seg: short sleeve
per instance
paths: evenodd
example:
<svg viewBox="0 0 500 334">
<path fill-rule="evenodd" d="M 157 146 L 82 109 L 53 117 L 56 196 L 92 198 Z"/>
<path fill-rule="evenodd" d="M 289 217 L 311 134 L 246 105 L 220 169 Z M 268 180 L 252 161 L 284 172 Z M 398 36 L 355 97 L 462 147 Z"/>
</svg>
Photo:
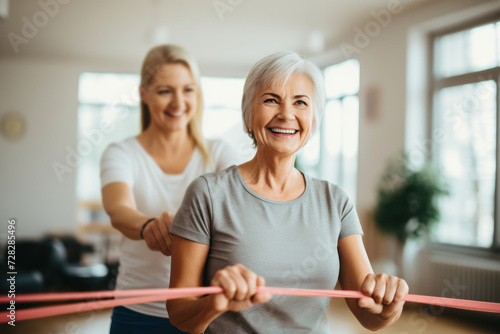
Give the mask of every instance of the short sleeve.
<svg viewBox="0 0 500 334">
<path fill-rule="evenodd" d="M 122 145 L 116 144 L 112 144 L 107 147 L 102 156 L 100 166 L 101 184 L 101 188 L 113 182 L 124 182 L 132 189 L 134 182 L 132 160 L 131 153 L 126 150 Z"/>
<path fill-rule="evenodd" d="M 212 213 L 212 205 L 207 180 L 203 177 L 197 177 L 190 185 L 186 191 L 181 205 L 175 216 L 170 229 L 170 233 L 192 241 L 208 245 L 210 244 Z"/>
<path fill-rule="evenodd" d="M 233 165 L 236 165 L 242 163 L 242 158 L 238 152 L 229 144 L 222 140 L 214 140 L 211 144 L 211 156 L 215 165 L 216 171 L 220 171 L 225 169 Z"/>
<path fill-rule="evenodd" d="M 341 222 L 341 229 L 339 237 L 339 240 L 350 235 L 357 234 L 364 234 L 354 205 L 345 192 L 345 191 L 338 187 L 337 188 L 336 194 L 337 198 L 336 202 L 337 204 L 337 209 L 339 213 Z"/>
</svg>

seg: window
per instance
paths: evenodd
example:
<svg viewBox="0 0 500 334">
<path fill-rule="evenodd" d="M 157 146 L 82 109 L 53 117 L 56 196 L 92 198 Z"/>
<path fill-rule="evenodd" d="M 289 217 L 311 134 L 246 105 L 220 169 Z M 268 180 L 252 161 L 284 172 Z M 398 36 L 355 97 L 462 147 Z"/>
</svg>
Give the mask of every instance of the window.
<svg viewBox="0 0 500 334">
<path fill-rule="evenodd" d="M 498 190 L 497 177 L 498 156 L 497 152 L 499 135 L 497 129 L 499 111 L 497 91 L 499 86 L 500 62 L 500 21 L 496 20 L 434 36 L 432 42 L 434 51 L 433 58 L 433 110 L 431 119 L 433 139 L 432 160 L 439 167 L 449 186 L 450 194 L 440 199 L 441 221 L 431 236 L 433 240 L 442 243 L 487 248 L 498 247 L 498 241 L 494 236 L 500 222 L 495 215 L 498 210 L 498 199 L 495 194 Z"/>
<path fill-rule="evenodd" d="M 310 174 L 341 186 L 347 193 L 352 201 L 355 202 L 356 190 L 359 114 L 359 101 L 357 96 L 359 89 L 359 61 L 352 59 L 341 63 L 327 67 L 324 71 L 327 101 L 319 133 L 312 137 L 298 156 L 299 165 Z"/>
</svg>

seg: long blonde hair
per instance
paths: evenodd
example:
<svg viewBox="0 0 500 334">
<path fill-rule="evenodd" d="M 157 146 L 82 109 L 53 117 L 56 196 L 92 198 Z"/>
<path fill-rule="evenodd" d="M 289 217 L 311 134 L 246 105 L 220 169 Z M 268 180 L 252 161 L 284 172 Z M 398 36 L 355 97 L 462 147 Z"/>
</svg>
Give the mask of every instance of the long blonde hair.
<svg viewBox="0 0 500 334">
<path fill-rule="evenodd" d="M 190 71 L 197 86 L 197 106 L 194 114 L 188 125 L 188 133 L 193 139 L 197 147 L 201 152 L 206 162 L 210 163 L 210 157 L 201 132 L 203 105 L 203 99 L 200 81 L 199 69 L 195 60 L 186 50 L 179 46 L 170 44 L 156 46 L 151 49 L 146 56 L 143 62 L 141 70 L 141 88 L 149 90 L 153 82 L 157 69 L 165 64 L 174 63 L 179 63 L 185 65 Z M 141 130 L 145 131 L 151 123 L 151 115 L 148 106 L 141 101 Z"/>
</svg>

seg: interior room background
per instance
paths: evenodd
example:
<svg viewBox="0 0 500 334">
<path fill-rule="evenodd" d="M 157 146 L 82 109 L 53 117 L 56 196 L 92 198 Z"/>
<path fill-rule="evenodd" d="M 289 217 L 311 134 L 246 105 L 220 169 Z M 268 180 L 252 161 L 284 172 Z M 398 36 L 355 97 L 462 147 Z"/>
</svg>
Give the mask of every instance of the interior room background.
<svg viewBox="0 0 500 334">
<path fill-rule="evenodd" d="M 355 201 L 365 232 L 365 242 L 370 257 L 378 268 L 391 268 L 386 260 L 396 256 L 394 242 L 379 233 L 372 219 L 380 178 L 390 160 L 405 150 L 416 165 L 428 158 L 441 168 L 452 185 L 452 194 L 440 203 L 443 219 L 422 247 L 420 243 L 415 251 L 404 250 L 411 268 L 402 269 L 416 292 L 441 293 L 443 277 L 435 287 L 418 284 L 421 270 L 449 265 L 487 268 L 498 298 L 500 229 L 498 189 L 498 100 L 500 65 L 500 2 L 480 0 L 399 1 L 395 0 L 339 2 L 311 1 L 199 1 L 194 5 L 181 1 L 78 1 L 0 1 L 0 116 L 2 123 L 0 142 L 0 233 L 2 245 L 6 241 L 8 220 L 15 217 L 17 238 L 37 238 L 48 234 L 75 235 L 95 245 L 98 251 L 89 261 L 102 261 L 104 257 L 115 257 L 112 246 L 117 238 L 100 206 L 98 162 L 105 145 L 139 133 L 137 84 L 142 56 L 155 44 L 168 42 L 182 45 L 193 53 L 200 63 L 205 101 L 204 133 L 210 138 L 223 137 L 248 158 L 252 155 L 251 143 L 242 130 L 240 102 L 244 79 L 251 65 L 264 56 L 280 50 L 294 50 L 313 60 L 324 72 L 327 85 L 327 106 L 321 130 L 299 155 L 297 165 L 309 174 L 340 184 Z"/>
</svg>

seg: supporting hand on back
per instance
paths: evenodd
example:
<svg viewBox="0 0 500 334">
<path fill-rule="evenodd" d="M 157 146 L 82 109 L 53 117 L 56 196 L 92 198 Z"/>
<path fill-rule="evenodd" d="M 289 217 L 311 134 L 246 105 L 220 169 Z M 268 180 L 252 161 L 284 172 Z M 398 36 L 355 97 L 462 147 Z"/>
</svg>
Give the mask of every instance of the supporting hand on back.
<svg viewBox="0 0 500 334">
<path fill-rule="evenodd" d="M 149 249 L 156 251 L 161 251 L 162 254 L 166 256 L 171 256 L 171 248 L 172 238 L 170 233 L 170 229 L 174 216 L 174 214 L 170 212 L 164 212 L 161 216 L 157 217 L 152 221 L 148 223 L 143 232 L 143 236 Z"/>
</svg>

